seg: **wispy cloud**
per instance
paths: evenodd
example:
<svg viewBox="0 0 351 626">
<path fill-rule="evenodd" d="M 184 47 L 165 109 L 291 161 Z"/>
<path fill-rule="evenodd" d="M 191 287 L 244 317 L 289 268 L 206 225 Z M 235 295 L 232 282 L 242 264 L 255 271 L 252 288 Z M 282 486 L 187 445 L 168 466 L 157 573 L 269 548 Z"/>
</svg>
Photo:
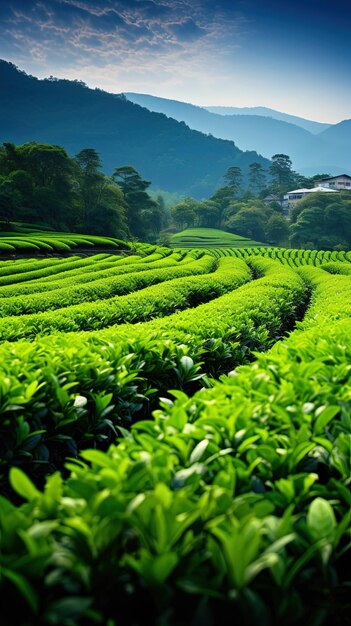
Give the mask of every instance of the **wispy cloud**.
<svg viewBox="0 0 351 626">
<path fill-rule="evenodd" d="M 5 27 L 6 50 L 13 44 L 13 60 L 18 63 L 35 62 L 40 73 L 60 71 L 68 75 L 79 68 L 79 74 L 91 73 L 91 67 L 106 68 L 99 72 L 100 84 L 110 80 L 112 70 L 115 81 L 128 70 L 131 75 L 140 74 L 140 70 L 158 73 L 162 80 L 168 80 L 175 73 L 199 72 L 199 65 L 207 64 L 210 72 L 212 55 L 239 44 L 243 17 L 233 16 L 231 32 L 232 38 L 228 38 L 228 20 L 216 3 L 184 0 L 98 0 L 22 0 L 14 2 L 10 1 L 0 17 Z"/>
<path fill-rule="evenodd" d="M 23 69 L 40 77 L 51 76 L 83 79 L 87 84 L 114 91 L 141 91 L 206 104 L 220 103 L 246 106 L 262 104 L 300 114 L 313 117 L 327 94 L 331 104 L 332 117 L 347 115 L 347 102 L 351 99 L 350 82 L 346 80 L 350 55 L 349 17 L 351 11 L 342 0 L 334 0 L 332 12 L 328 0 L 297 0 L 293 3 L 274 0 L 150 0 L 0 0 L 0 56 L 13 62 Z M 299 89 L 290 89 L 297 82 Z"/>
</svg>

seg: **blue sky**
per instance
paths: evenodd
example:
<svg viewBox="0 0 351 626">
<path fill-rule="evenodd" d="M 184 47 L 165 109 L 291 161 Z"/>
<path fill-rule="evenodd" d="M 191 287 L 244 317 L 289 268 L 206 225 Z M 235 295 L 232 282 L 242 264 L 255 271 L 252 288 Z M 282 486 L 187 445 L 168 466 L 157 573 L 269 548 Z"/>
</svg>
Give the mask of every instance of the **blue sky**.
<svg viewBox="0 0 351 626">
<path fill-rule="evenodd" d="M 351 89 L 350 70 L 351 48 L 351 3 L 341 0 L 308 0 L 296 2 L 269 0 L 0 0 L 0 57 L 10 61 L 37 77 L 55 76 L 82 80 L 92 87 L 99 87 L 112 92 L 133 91 L 186 101 L 201 105 L 266 106 L 319 121 L 336 122 L 351 117 Z"/>
</svg>

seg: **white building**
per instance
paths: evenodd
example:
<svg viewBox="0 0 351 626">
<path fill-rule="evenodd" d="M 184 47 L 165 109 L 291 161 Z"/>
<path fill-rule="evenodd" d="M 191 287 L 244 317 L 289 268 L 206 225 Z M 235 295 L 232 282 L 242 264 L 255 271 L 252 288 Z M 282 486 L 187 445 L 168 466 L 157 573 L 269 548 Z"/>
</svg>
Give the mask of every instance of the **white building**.
<svg viewBox="0 0 351 626">
<path fill-rule="evenodd" d="M 351 191 L 351 176 L 346 174 L 342 174 L 344 175 L 340 175 L 324 179 L 317 182 L 317 186 L 322 188 L 326 188 L 336 190 L 347 190 Z"/>
<path fill-rule="evenodd" d="M 293 190 L 288 192 L 284 196 L 282 204 L 283 210 L 288 211 L 295 206 L 296 202 L 300 200 L 311 193 L 320 192 L 335 193 L 339 191 L 338 189 L 334 189 L 327 187 L 322 186 L 318 186 L 310 189 L 304 188 Z"/>
</svg>

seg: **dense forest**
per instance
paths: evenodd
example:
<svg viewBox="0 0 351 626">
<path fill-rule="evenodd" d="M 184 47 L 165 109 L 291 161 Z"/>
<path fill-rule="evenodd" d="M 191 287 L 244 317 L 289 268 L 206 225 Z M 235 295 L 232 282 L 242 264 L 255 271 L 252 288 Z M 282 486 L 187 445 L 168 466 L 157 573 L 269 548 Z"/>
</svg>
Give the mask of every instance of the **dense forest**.
<svg viewBox="0 0 351 626">
<path fill-rule="evenodd" d="M 270 167 L 266 171 L 259 162 L 250 163 L 247 183 L 240 168 L 233 165 L 222 174 L 223 184 L 209 197 L 199 201 L 189 195 L 167 207 L 162 194 L 152 198 L 149 192 L 150 181 L 145 180 L 133 166 L 127 165 L 115 168 L 111 176 L 104 175 L 99 154 L 92 148 L 84 148 L 72 159 L 61 146 L 31 142 L 19 146 L 5 142 L 0 149 L 0 219 L 9 222 L 19 221 L 48 226 L 53 229 L 161 242 L 167 245 L 173 233 L 188 227 L 200 227 L 219 228 L 258 241 L 284 246 L 324 248 L 351 248 L 351 198 L 349 192 L 334 194 L 313 194 L 298 203 L 289 216 L 283 213 L 280 198 L 291 187 L 302 186 L 313 187 L 322 174 L 307 179 L 293 171 L 290 158 L 283 154 L 273 155 Z"/>
<path fill-rule="evenodd" d="M 54 229 L 123 237 L 154 238 L 163 226 L 163 216 L 162 207 L 150 197 L 146 190 L 150 185 L 132 166 L 123 166 L 115 169 L 111 177 L 104 175 L 101 170 L 101 162 L 98 153 L 92 148 L 83 149 L 73 158 L 69 157 L 64 149 L 59 146 L 45 144 L 29 143 L 19 146 L 6 142 L 0 149 L 0 213 L 3 221 L 21 221 L 49 226 Z"/>
<path fill-rule="evenodd" d="M 310 178 L 304 177 L 292 170 L 292 163 L 288 155 L 277 154 L 272 157 L 271 166 L 265 171 L 259 163 L 252 163 L 249 168 L 248 185 L 244 184 L 242 173 L 238 167 L 229 168 L 224 176 L 225 185 L 217 190 L 209 199 L 199 202 L 189 197 L 171 207 L 171 217 L 174 225 L 180 229 L 197 226 L 219 228 L 254 240 L 276 245 L 322 249 L 328 248 L 347 249 L 351 247 L 351 192 L 340 192 L 336 194 L 313 193 L 301 200 L 289 215 L 283 212 L 281 200 L 286 191 L 299 187 L 313 188 L 325 174 L 317 174 Z M 163 233 L 163 242 L 167 244 L 167 233 Z"/>
</svg>

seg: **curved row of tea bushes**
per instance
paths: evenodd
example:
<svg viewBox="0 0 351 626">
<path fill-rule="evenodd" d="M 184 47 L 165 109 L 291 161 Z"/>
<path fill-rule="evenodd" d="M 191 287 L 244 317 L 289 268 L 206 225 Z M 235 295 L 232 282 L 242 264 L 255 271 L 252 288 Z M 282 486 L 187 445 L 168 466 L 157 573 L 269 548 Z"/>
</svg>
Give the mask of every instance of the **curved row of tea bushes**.
<svg viewBox="0 0 351 626">
<path fill-rule="evenodd" d="M 149 269 L 149 266 L 140 266 L 144 271 L 128 272 L 134 266 L 128 266 L 126 273 L 117 270 L 117 275 L 93 281 L 87 284 L 80 284 L 75 276 L 73 285 L 65 286 L 43 293 L 33 294 L 27 297 L 16 297 L 0 300 L 0 313 L 2 317 L 38 313 L 46 311 L 55 310 L 58 317 L 63 313 L 69 312 L 70 307 L 80 303 L 91 302 L 129 293 L 142 289 L 151 285 L 183 276 L 211 271 L 216 267 L 216 263 L 212 257 L 208 256 L 200 260 L 189 263 L 175 265 L 175 261 L 168 263 L 163 267 L 157 264 L 156 268 Z M 92 277 L 98 276 L 94 271 Z"/>
<path fill-rule="evenodd" d="M 74 305 L 51 312 L 4 318 L 0 322 L 0 338 L 12 341 L 19 339 L 57 331 L 64 332 L 98 329 L 127 321 L 134 323 L 145 320 L 153 316 L 167 315 L 172 311 L 172 307 L 177 309 L 186 307 L 186 300 L 177 294 L 172 283 L 168 283 L 168 300 L 163 299 L 163 287 L 146 288 L 133 296 L 117 296 L 107 301 Z M 294 322 L 299 301 L 304 305 L 304 289 L 301 279 L 291 269 L 278 267 L 275 261 L 259 258 L 255 260 L 257 270 L 269 274 L 266 278 L 255 282 L 253 288 L 244 287 L 239 303 L 235 294 L 235 306 L 240 306 L 240 316 L 244 319 L 251 319 L 252 330 L 245 322 L 248 335 L 245 349 L 259 349 L 266 344 L 267 337 L 278 336 L 281 328 L 286 328 Z M 195 333 L 206 331 L 208 340 L 212 337 L 219 338 L 228 334 L 228 320 L 238 317 L 232 307 L 231 298 L 229 294 L 226 299 L 209 303 L 204 310 L 198 309 L 204 320 L 199 323 L 198 312 L 194 315 L 192 311 L 186 311 L 180 316 L 173 319 L 167 317 L 165 322 L 157 323 L 155 329 L 161 331 L 171 324 L 179 336 L 190 328 Z M 205 273 L 214 269 L 212 256 L 206 256 L 190 265 L 162 271 L 164 276 L 169 272 L 169 280 L 175 277 L 175 271 L 180 277 L 195 273 Z M 249 313 L 252 296 L 258 303 L 251 317 Z M 157 269 L 154 276 L 154 282 L 159 282 L 161 272 Z M 201 290 L 196 303 L 203 301 Z M 294 302 L 290 302 L 290 288 Z"/>
<path fill-rule="evenodd" d="M 87 335 L 73 339 L 72 334 L 67 338 L 48 338 L 37 351 L 38 343 L 29 346 L 27 351 L 24 344 L 16 344 L 10 347 L 3 346 L 4 365 L 1 376 L 5 384 L 0 383 L 4 413 L 2 436 L 0 443 L 0 466 L 4 466 L 8 461 L 18 463 L 41 459 L 41 469 L 47 471 L 46 461 L 50 466 L 59 458 L 60 436 L 62 437 L 61 453 L 71 454 L 83 445 L 104 440 L 115 435 L 113 427 L 105 421 L 105 404 L 98 410 L 99 396 L 101 401 L 111 392 L 118 405 L 117 415 L 112 418 L 115 425 L 127 422 L 142 409 L 147 410 L 150 388 L 155 387 L 153 393 L 161 388 L 165 391 L 173 376 L 175 386 L 192 381 L 192 376 L 185 364 L 183 369 L 181 359 L 186 353 L 185 346 L 181 348 L 162 338 L 157 340 L 145 329 L 142 340 L 128 339 L 118 342 L 111 351 L 97 339 L 97 349 L 93 339 L 87 342 Z M 159 301 L 160 308 L 174 305 L 178 307 L 193 304 L 197 301 L 215 297 L 226 291 L 237 288 L 252 277 L 250 271 L 244 262 L 239 260 L 223 259 L 217 271 L 211 274 L 187 277 L 162 284 Z M 95 390 L 89 429 L 86 420 L 87 411 L 75 405 L 75 395 L 68 395 L 65 384 L 58 383 L 59 375 L 56 366 L 64 366 L 66 373 L 80 361 L 83 377 L 92 372 L 92 362 L 98 362 L 105 360 L 104 374 L 95 372 L 90 382 Z M 20 374 L 18 357 L 27 361 L 26 365 L 22 364 L 27 374 L 31 371 L 29 380 Z M 103 395 L 98 392 L 106 386 L 105 375 L 107 375 L 108 387 Z M 111 378 L 111 360 L 117 375 Z M 47 410 L 50 405 L 56 416 L 52 423 L 52 412 Z M 145 297 L 141 303 L 141 310 L 145 312 Z M 43 367 L 43 378 L 38 380 L 39 371 Z M 149 303 L 156 297 L 154 293 L 148 296 Z M 72 404 L 72 419 L 67 418 Z M 199 358 L 199 346 L 195 351 Z M 110 405 L 106 415 L 112 410 Z M 155 358 L 157 349 L 160 354 Z M 67 389 L 72 385 L 71 379 Z M 72 342 L 75 347 L 71 350 Z"/>
<path fill-rule="evenodd" d="M 60 273 L 57 280 L 33 280 L 28 283 L 4 287 L 0 287 L 0 316 L 25 314 L 53 309 L 74 303 L 74 300 L 81 302 L 95 300 L 129 292 L 134 289 L 132 275 L 139 273 L 145 273 L 145 283 L 150 272 L 166 268 L 183 266 L 189 263 L 194 263 L 194 259 L 189 254 L 179 261 L 179 255 L 175 254 L 149 263 L 142 263 L 126 264 L 120 259 L 104 269 L 100 269 L 100 264 Z M 128 288 L 131 283 L 132 289 Z M 132 278 L 128 279 L 127 274 Z"/>
<path fill-rule="evenodd" d="M 117 258 L 111 263 L 110 267 L 106 267 L 105 275 L 98 275 L 98 270 L 102 272 L 104 268 L 91 269 L 94 273 L 94 277 L 99 278 L 107 277 L 113 274 L 115 270 L 126 273 L 136 271 L 143 271 L 155 268 L 169 267 L 181 263 L 193 262 L 204 256 L 204 252 L 200 257 L 195 257 L 189 254 L 178 252 L 174 252 L 168 255 L 153 254 L 148 257 L 139 257 L 135 255 L 129 257 Z M 64 285 L 66 280 L 69 285 L 69 280 L 77 278 L 81 281 L 91 280 L 84 268 L 79 268 L 76 270 L 71 270 L 65 274 L 58 275 L 56 282 Z M 39 283 L 47 283 L 49 279 L 40 279 Z"/>
<path fill-rule="evenodd" d="M 10 478 L 15 494 L 26 502 L 17 508 L 2 497 L 0 509 L 2 578 L 0 596 L 5 606 L 11 606 L 11 618 L 3 624 L 67 625 L 119 624 L 121 614 L 125 626 L 152 624 L 195 626 L 202 624 L 244 625 L 261 624 L 267 626 L 313 624 L 347 624 L 349 579 L 346 561 L 349 547 L 350 499 L 348 487 L 350 471 L 348 402 L 351 394 L 350 347 L 351 321 L 328 326 L 328 334 L 317 327 L 305 333 L 296 332 L 252 365 L 238 368 L 233 377 L 224 377 L 211 389 L 201 390 L 192 397 L 174 391 L 175 401 L 165 400 L 153 419 L 140 422 L 106 453 L 91 449 L 82 453 L 83 461 L 67 464 L 69 475 L 63 480 L 58 472 L 47 479 L 44 491 L 38 489 L 19 468 L 12 468 Z M 75 407 L 86 408 L 81 395 Z"/>
<path fill-rule="evenodd" d="M 252 256 L 263 256 L 278 260 L 293 267 L 299 267 L 302 265 L 319 265 L 323 263 L 341 261 L 339 262 L 351 261 L 351 252 L 339 251 L 324 251 L 280 248 L 270 247 L 253 247 L 251 248 L 235 248 L 213 249 L 208 251 L 217 257 L 230 256 L 246 259 Z"/>
<path fill-rule="evenodd" d="M 241 362 L 245 354 L 257 350 L 266 350 L 285 332 L 293 327 L 296 320 L 302 318 L 310 292 L 295 271 L 268 258 L 253 258 L 247 260 L 254 273 L 260 277 L 237 290 L 203 305 L 163 318 L 148 323 L 147 328 L 159 333 L 172 331 L 171 337 L 177 341 L 191 344 L 195 337 L 204 343 L 203 357 L 206 361 L 207 370 L 217 376 L 220 371 L 221 364 L 224 371 L 228 371 L 228 365 L 231 361 Z M 121 326 L 117 333 L 124 332 Z M 128 334 L 129 330 L 127 326 L 124 333 Z"/>
<path fill-rule="evenodd" d="M 57 233 L 52 233 L 46 232 L 35 234 L 9 234 L 5 237 L 3 237 L 0 243 L 0 250 L 6 251 L 11 250 L 21 252 L 29 250 L 42 251 L 68 251 L 77 247 L 89 247 L 93 246 L 98 247 L 113 248 L 120 250 L 129 250 L 131 245 L 121 240 L 114 238 L 95 236 L 78 235 L 76 238 L 73 234 Z"/>
<path fill-rule="evenodd" d="M 55 280 L 60 280 L 62 271 L 62 278 L 73 277 L 73 276 L 110 268 L 117 266 L 121 264 L 125 265 L 139 263 L 146 264 L 150 262 L 158 261 L 166 257 L 171 255 L 172 251 L 165 248 L 159 248 L 157 252 L 143 257 L 136 255 L 132 255 L 127 257 L 102 253 L 83 258 L 79 256 L 73 256 L 69 258 L 35 260 L 31 259 L 12 261 L 6 261 L 6 266 L 0 267 L 0 293 L 1 291 L 1 286 L 15 284 L 28 281 L 50 281 L 52 276 L 56 275 Z M 182 258 L 187 254 L 184 252 L 178 251 L 177 255 Z M 193 255 L 188 254 L 189 258 Z M 99 263 L 98 267 L 94 265 Z M 22 273 L 26 275 L 21 276 Z"/>
<path fill-rule="evenodd" d="M 109 257 L 104 260 L 99 261 L 98 266 L 93 262 L 89 263 L 89 262 L 82 266 L 73 267 L 68 269 L 54 277 L 49 276 L 51 275 L 40 276 L 31 282 L 42 283 L 65 280 L 71 278 L 85 276 L 98 271 L 106 270 L 120 267 L 121 265 L 125 266 L 135 264 L 147 265 L 149 261 L 149 258 L 142 259 L 136 255 L 132 255 L 127 257 L 116 255 L 109 255 Z M 155 262 L 164 259 L 162 255 L 157 254 L 153 255 L 150 255 L 150 262 Z M 95 255 L 88 258 L 94 261 Z"/>
<path fill-rule="evenodd" d="M 249 358 L 251 349 L 268 348 L 291 321 L 291 307 L 296 307 L 303 294 L 302 280 L 287 267 L 283 273 L 275 262 L 266 259 L 257 262 L 267 275 L 230 293 L 230 302 L 222 302 L 227 296 L 217 297 L 211 315 L 206 304 L 195 308 L 187 330 L 180 330 L 176 319 L 184 314 L 169 316 L 167 325 L 159 329 L 154 321 L 134 326 L 126 325 L 92 333 L 59 334 L 39 338 L 33 342 L 6 343 L 0 346 L 0 386 L 2 435 L 0 439 L 0 464 L 5 479 L 10 465 L 22 465 L 31 476 L 39 480 L 42 475 L 61 466 L 66 456 L 76 456 L 79 450 L 90 446 L 103 447 L 115 438 L 116 430 L 150 414 L 160 395 L 165 396 L 169 389 L 196 390 L 205 380 L 204 375 L 226 371 Z M 223 265 L 223 281 L 229 272 L 228 261 L 234 265 L 231 288 L 248 279 L 248 271 L 243 262 L 226 259 Z M 201 282 L 211 292 L 220 278 L 215 274 L 184 279 L 182 283 Z M 214 312 L 220 319 L 220 331 L 214 334 L 214 320 L 210 332 L 206 333 L 206 319 L 209 323 Z M 268 295 L 262 304 L 264 287 Z M 259 283 L 257 290 L 247 288 Z M 225 323 L 224 309 L 229 315 Z M 249 301 L 250 311 L 245 309 Z"/>
<path fill-rule="evenodd" d="M 313 290 L 313 294 L 310 306 L 302 324 L 303 328 L 307 328 L 316 323 L 321 326 L 325 321 L 336 320 L 351 317 L 351 275 L 333 275 L 319 268 L 312 267 L 299 268 L 298 272 Z"/>
<path fill-rule="evenodd" d="M 11 272 L 11 267 L 9 267 L 4 275 L 0 276 L 0 287 L 42 278 L 51 278 L 51 276 L 65 272 L 71 269 L 86 268 L 87 271 L 94 271 L 93 263 L 98 263 L 101 269 L 104 265 L 111 268 L 111 263 L 114 263 L 114 260 L 109 258 L 97 258 L 95 256 L 87 258 L 77 257 L 60 259 L 60 262 L 48 263 L 43 266 L 38 266 L 37 263 L 33 264 L 33 270 L 30 264 L 23 263 L 17 272 L 15 266 Z M 56 259 L 50 259 L 50 261 L 56 261 Z M 98 257 L 101 255 L 95 255 Z"/>
<path fill-rule="evenodd" d="M 149 319 L 155 316 L 166 315 L 175 310 L 189 306 L 193 306 L 237 286 L 237 271 L 241 278 L 244 266 L 245 281 L 251 276 L 245 263 L 239 260 L 234 264 L 232 273 L 223 265 L 224 270 L 199 280 L 196 275 L 207 274 L 215 270 L 218 263 L 213 257 L 207 255 L 196 261 L 174 267 L 121 277 L 120 282 L 125 277 L 131 291 L 138 286 L 140 291 L 122 296 L 116 296 L 100 302 L 85 302 L 52 311 L 22 316 L 7 317 L 0 320 L 0 337 L 4 340 L 14 341 L 20 338 L 29 338 L 58 331 L 67 332 L 82 330 L 92 330 L 126 322 L 133 323 Z M 106 289 L 110 289 L 111 279 L 109 279 Z M 143 283 L 151 286 L 140 289 Z M 42 297 L 49 299 L 50 292 Z M 99 299 L 103 291 L 99 290 Z"/>
<path fill-rule="evenodd" d="M 341 262 L 331 262 L 322 266 L 322 269 L 332 274 L 344 274 L 348 275 L 351 274 L 351 263 Z"/>
<path fill-rule="evenodd" d="M 19 274 L 52 267 L 68 262 L 73 263 L 82 259 L 78 256 L 73 256 L 68 259 L 56 258 L 35 259 L 33 258 L 30 259 L 12 260 L 3 261 L 0 267 L 0 279 L 7 276 L 15 276 Z M 108 255 L 102 255 L 104 258 Z"/>
</svg>

